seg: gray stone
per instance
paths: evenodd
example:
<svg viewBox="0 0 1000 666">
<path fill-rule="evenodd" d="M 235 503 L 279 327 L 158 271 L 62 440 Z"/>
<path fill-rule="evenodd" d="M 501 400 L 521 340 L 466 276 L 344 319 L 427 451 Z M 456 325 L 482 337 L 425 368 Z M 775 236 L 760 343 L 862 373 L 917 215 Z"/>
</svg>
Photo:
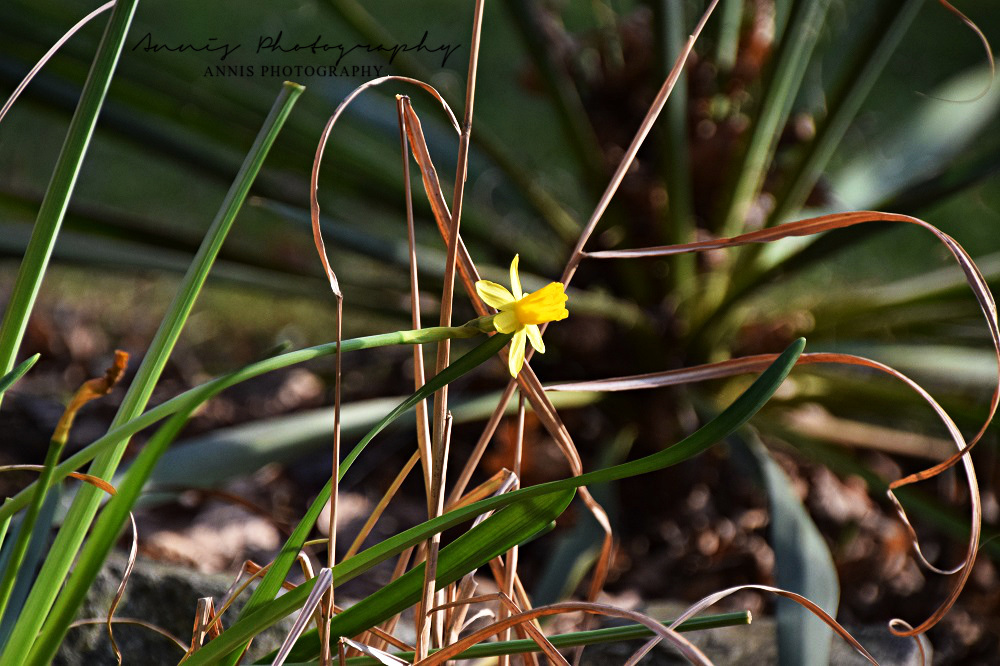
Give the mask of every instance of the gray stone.
<svg viewBox="0 0 1000 666">
<path fill-rule="evenodd" d="M 184 567 L 139 559 L 129 580 L 123 600 L 114 616 L 141 619 L 166 629 L 185 642 L 190 642 L 198 597 L 213 596 L 218 607 L 232 581 L 231 577 L 198 573 Z M 161 665 L 178 663 L 184 652 L 173 642 L 146 628 L 116 623 L 114 633 L 125 664 Z M 71 628 L 53 664 L 60 666 L 113 666 L 117 664 L 104 623 Z M 127 560 L 123 553 L 112 553 L 87 596 L 80 614 L 79 619 L 99 618 L 103 619 L 118 587 Z M 254 640 L 253 654 L 263 654 L 279 645 L 291 621 Z M 235 617 L 227 613 L 223 623 L 228 626 Z"/>
</svg>

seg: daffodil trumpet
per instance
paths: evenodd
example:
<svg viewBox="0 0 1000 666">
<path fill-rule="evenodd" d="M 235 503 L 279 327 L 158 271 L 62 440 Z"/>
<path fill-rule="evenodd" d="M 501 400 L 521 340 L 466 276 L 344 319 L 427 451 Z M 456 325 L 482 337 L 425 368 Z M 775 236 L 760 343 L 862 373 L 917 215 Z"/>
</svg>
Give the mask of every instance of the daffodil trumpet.
<svg viewBox="0 0 1000 666">
<path fill-rule="evenodd" d="M 515 255 L 510 267 L 511 289 L 487 280 L 481 280 L 476 283 L 476 290 L 482 300 L 499 311 L 492 319 L 493 328 L 500 333 L 513 334 L 509 352 L 508 365 L 512 377 L 516 377 L 523 365 L 527 341 L 539 353 L 546 352 L 538 325 L 567 318 L 569 313 L 565 306 L 567 298 L 563 283 L 553 282 L 533 293 L 523 293 L 518 273 L 519 256 Z"/>
</svg>

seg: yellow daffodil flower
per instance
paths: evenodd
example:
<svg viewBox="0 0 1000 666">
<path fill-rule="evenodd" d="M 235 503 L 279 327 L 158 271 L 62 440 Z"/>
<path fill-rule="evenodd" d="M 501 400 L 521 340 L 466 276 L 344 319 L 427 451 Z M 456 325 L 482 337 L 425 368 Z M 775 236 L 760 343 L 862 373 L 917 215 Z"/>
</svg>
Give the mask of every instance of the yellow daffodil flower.
<svg viewBox="0 0 1000 666">
<path fill-rule="evenodd" d="M 518 270 L 519 256 L 515 255 L 510 267 L 511 291 L 493 281 L 481 280 L 476 283 L 477 292 L 484 302 L 500 311 L 493 319 L 494 328 L 501 333 L 513 333 L 509 354 L 509 369 L 512 377 L 516 377 L 523 365 L 527 340 L 537 352 L 544 353 L 545 348 L 538 325 L 567 318 L 569 313 L 565 306 L 567 299 L 562 282 L 553 282 L 533 293 L 522 293 Z"/>
</svg>

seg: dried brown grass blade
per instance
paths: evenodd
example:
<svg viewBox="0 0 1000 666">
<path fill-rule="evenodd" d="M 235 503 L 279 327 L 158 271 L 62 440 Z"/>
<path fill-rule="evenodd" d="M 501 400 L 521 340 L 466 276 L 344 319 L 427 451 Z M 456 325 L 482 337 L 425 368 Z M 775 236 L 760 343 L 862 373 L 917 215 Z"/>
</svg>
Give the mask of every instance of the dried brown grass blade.
<svg viewBox="0 0 1000 666">
<path fill-rule="evenodd" d="M 411 148 L 420 169 L 425 187 L 439 230 L 445 243 L 450 245 L 450 217 L 433 164 L 426 146 L 419 120 L 410 106 L 404 103 L 406 126 Z M 525 394 L 542 423 L 568 459 L 575 475 L 582 474 L 582 463 L 571 437 L 529 366 L 526 364 L 517 378 L 517 384 Z M 605 512 L 584 487 L 578 493 L 606 534 L 588 598 L 595 598 L 607 575 L 613 548 L 610 523 Z M 457 269 L 464 288 L 479 317 L 492 312 L 476 293 L 474 285 L 479 279 L 479 274 L 466 248 L 458 235 Z M 514 388 L 512 381 L 505 391 L 506 400 L 501 398 L 500 405 L 488 422 L 495 428 Z M 481 456 L 492 434 L 483 434 L 475 450 Z M 464 480 L 461 491 L 476 465 L 467 464 L 460 479 Z M 500 360 L 506 363 L 506 349 L 500 352 Z M 476 453 L 470 460 L 478 464 Z M 457 497 L 457 493 L 453 493 L 452 498 Z"/>
<path fill-rule="evenodd" d="M 639 150 L 665 105 L 678 80 L 698 38 L 718 4 L 718 0 L 713 0 L 704 13 L 683 47 L 666 79 L 657 94 L 633 139 L 623 156 L 604 193 L 580 235 L 562 275 L 561 282 L 568 285 L 585 253 L 583 249 L 632 165 Z"/>
<path fill-rule="evenodd" d="M 530 401 L 537 417 L 556 442 L 564 456 L 570 464 L 572 474 L 577 477 L 583 473 L 582 461 L 567 428 L 548 399 L 541 384 L 531 368 L 526 363 L 516 380 L 521 390 Z M 588 600 L 596 599 L 607 578 L 613 554 L 613 535 L 610 521 L 606 512 L 594 498 L 586 487 L 582 486 L 578 490 L 578 495 L 602 529 L 604 533 L 601 549 L 596 562 L 587 596 Z M 500 352 L 501 360 L 506 363 L 506 353 Z"/>
<path fill-rule="evenodd" d="M 486 498 L 498 492 L 506 492 L 500 488 L 508 487 L 508 484 L 513 484 L 516 480 L 511 470 L 503 468 L 481 484 L 468 492 L 455 502 L 446 505 L 446 511 L 451 511 L 466 506 L 475 502 Z"/>
<path fill-rule="evenodd" d="M 210 624 L 206 627 L 206 631 L 220 631 L 222 617 L 235 601 L 249 586 L 255 580 L 266 574 L 273 562 L 262 566 L 251 560 L 245 560 L 233 582 L 225 594 L 223 604 L 213 616 Z M 298 559 L 303 568 L 307 579 L 312 578 L 311 565 L 308 559 L 300 553 Z M 295 585 L 285 580 L 282 584 L 282 589 L 289 590 L 294 589 Z M 249 573 L 249 578 L 241 583 L 242 577 Z M 324 538 L 321 543 L 327 543 Z"/>
<path fill-rule="evenodd" d="M 324 567 L 316 578 L 316 582 L 291 629 L 290 629 L 272 662 L 272 666 L 282 666 L 294 645 L 309 623 L 315 611 L 319 610 L 324 597 L 332 586 L 333 579 L 331 570 Z"/>
<path fill-rule="evenodd" d="M 452 212 L 448 225 L 448 237 L 443 285 L 440 302 L 439 325 L 445 327 L 451 326 L 457 263 L 459 256 L 460 226 L 463 208 L 472 130 L 479 55 L 485 0 L 476 0 L 474 6 L 466 86 L 464 115 L 460 133 L 452 203 Z M 431 441 L 432 461 L 430 490 L 434 512 L 428 517 L 435 518 L 443 513 L 446 478 L 452 423 L 452 418 L 448 408 L 449 387 L 446 383 L 435 391 L 433 397 L 432 437 Z M 440 535 L 436 535 L 427 542 L 426 590 L 420 608 L 421 615 L 417 620 L 418 633 L 416 658 L 425 657 L 429 643 L 423 639 L 429 637 L 426 627 L 420 632 L 421 623 L 430 619 L 435 645 L 442 645 L 444 632 L 443 619 L 440 614 L 425 615 L 433 599 L 444 600 L 435 590 L 436 564 Z M 451 339 L 443 339 L 437 345 L 435 372 L 439 376 L 450 364 Z"/>
<path fill-rule="evenodd" d="M 416 619 L 417 639 L 416 654 L 425 656 L 431 645 L 432 632 L 439 636 L 439 626 L 435 626 L 436 616 L 428 610 L 435 606 L 434 602 L 436 587 L 437 559 L 441 536 L 438 532 L 426 542 L 426 562 L 423 592 Z M 440 457 L 436 453 L 435 458 L 440 458 L 442 465 L 446 465 L 453 423 L 452 413 L 447 412 L 445 419 Z M 443 482 L 447 467 L 443 467 L 437 473 L 438 477 L 435 484 L 434 515 L 439 517 L 443 512 L 444 505 Z"/>
<path fill-rule="evenodd" d="M 510 381 L 507 385 L 479 438 L 462 471 L 456 480 L 448 501 L 450 505 L 457 505 L 481 460 L 483 455 L 497 428 L 516 387 L 516 382 Z"/>
<path fill-rule="evenodd" d="M 866 223 L 883 222 L 912 224 L 928 230 L 944 244 L 960 266 L 985 318 L 998 363 L 998 381 L 992 396 L 987 419 L 976 435 L 970 441 L 969 446 L 938 465 L 922 472 L 906 477 L 891 486 L 895 488 L 932 477 L 955 465 L 962 456 L 981 439 L 996 412 L 1000 398 L 1000 323 L 998 323 L 996 302 L 984 278 L 973 260 L 955 239 L 927 222 L 910 216 L 870 211 L 832 214 L 785 224 L 733 237 L 685 244 L 628 250 L 607 251 L 588 253 L 587 257 L 604 259 L 666 256 L 683 253 L 735 247 L 752 243 L 765 243 L 789 237 L 805 236 Z"/>
<path fill-rule="evenodd" d="M 198 598 L 192 633 L 192 638 L 190 646 L 187 651 L 185 657 L 189 656 L 202 647 L 206 638 L 216 638 L 220 633 L 218 625 L 213 623 L 215 616 L 215 612 L 214 601 L 212 597 Z"/>
<path fill-rule="evenodd" d="M 724 598 L 740 591 L 750 589 L 768 592 L 791 600 L 799 604 L 825 623 L 839 636 L 874 666 L 878 666 L 877 662 L 853 636 L 832 617 L 816 604 L 801 595 L 771 586 L 754 584 L 747 584 L 733 587 L 711 594 L 689 607 L 670 625 L 670 629 L 675 629 L 685 621 Z"/>
<path fill-rule="evenodd" d="M 420 458 L 420 451 L 414 453 L 397 475 L 390 486 L 374 508 L 345 555 L 343 559 L 348 559 L 356 554 L 380 517 L 398 490 Z"/>
<path fill-rule="evenodd" d="M 416 253 L 415 228 L 410 172 L 410 152 L 404 107 L 410 103 L 408 97 L 397 95 L 397 120 L 399 124 L 406 214 L 409 261 L 411 324 L 414 330 L 422 328 L 419 296 L 418 265 Z M 420 453 L 427 501 L 428 513 L 432 509 L 431 494 L 431 439 L 429 417 L 426 400 L 421 400 L 416 407 L 416 422 L 418 449 Z M 413 345 L 413 361 L 415 390 L 424 385 L 426 381 L 422 345 Z"/>
<path fill-rule="evenodd" d="M 670 642 L 691 662 L 705 666 L 711 666 L 711 661 L 695 646 L 672 628 L 666 627 L 647 615 L 606 605 L 589 602 L 561 602 L 516 614 L 473 633 L 457 642 L 444 648 L 430 657 L 417 662 L 417 666 L 435 666 L 441 664 L 474 645 L 496 635 L 507 628 L 523 624 L 542 617 L 573 612 L 581 612 L 627 619 L 646 626 L 656 635 Z"/>
</svg>

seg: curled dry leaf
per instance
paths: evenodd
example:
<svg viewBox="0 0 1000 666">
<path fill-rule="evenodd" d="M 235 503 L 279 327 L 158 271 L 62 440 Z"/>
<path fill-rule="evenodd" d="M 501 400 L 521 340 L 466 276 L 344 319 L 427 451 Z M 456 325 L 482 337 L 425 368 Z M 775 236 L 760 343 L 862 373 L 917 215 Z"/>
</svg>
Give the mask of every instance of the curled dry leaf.
<svg viewBox="0 0 1000 666">
<path fill-rule="evenodd" d="M 128 581 L 134 568 L 137 555 L 138 543 L 137 527 L 133 513 L 130 510 L 129 517 L 132 529 L 132 537 L 130 549 L 125 568 L 119 586 L 109 607 L 106 622 L 109 639 L 117 661 L 118 665 L 121 666 L 122 662 L 122 655 L 113 635 L 113 617 L 114 613 L 121 601 Z"/>
<path fill-rule="evenodd" d="M 928 619 L 911 629 L 899 629 L 903 624 L 895 621 L 890 624 L 890 631 L 899 636 L 913 636 L 925 632 L 941 620 L 954 604 L 968 579 L 976 557 L 981 529 L 981 501 L 974 469 L 969 452 L 982 437 L 992 421 L 1000 401 L 1000 326 L 998 322 L 996 302 L 975 262 L 955 239 L 927 222 L 910 216 L 869 211 L 827 215 L 785 224 L 733 237 L 668 246 L 587 253 L 587 257 L 597 259 L 617 259 L 666 256 L 770 242 L 784 238 L 810 235 L 866 223 L 881 222 L 912 224 L 928 230 L 944 244 L 960 266 L 985 318 L 997 361 L 998 377 L 990 402 L 987 417 L 979 430 L 967 443 L 947 414 L 923 389 L 900 373 L 875 361 L 842 355 L 827 355 L 827 362 L 847 363 L 871 367 L 890 374 L 911 386 L 931 405 L 946 424 L 958 450 L 945 460 L 929 468 L 889 483 L 888 495 L 901 519 L 910 533 L 912 543 L 922 564 L 939 573 L 958 573 L 958 579 L 945 601 Z M 966 560 L 955 569 L 947 571 L 932 567 L 921 552 L 918 540 L 905 511 L 895 495 L 895 489 L 932 478 L 956 465 L 960 460 L 966 473 L 972 506 L 972 522 Z M 677 371 L 674 380 L 686 375 L 692 381 L 720 376 L 746 361 L 742 358 L 722 363 Z M 644 384 L 646 375 L 623 379 L 619 386 Z M 800 363 L 816 362 L 816 354 L 805 354 Z"/>
<path fill-rule="evenodd" d="M 960 100 L 968 103 L 975 102 L 987 95 L 992 87 L 993 81 L 996 76 L 996 66 L 993 52 L 988 39 L 980 27 L 947 0 L 937 0 L 942 7 L 962 21 L 969 29 L 973 31 L 984 47 L 990 71 L 990 79 L 982 91 L 973 97 L 967 100 Z"/>
</svg>

